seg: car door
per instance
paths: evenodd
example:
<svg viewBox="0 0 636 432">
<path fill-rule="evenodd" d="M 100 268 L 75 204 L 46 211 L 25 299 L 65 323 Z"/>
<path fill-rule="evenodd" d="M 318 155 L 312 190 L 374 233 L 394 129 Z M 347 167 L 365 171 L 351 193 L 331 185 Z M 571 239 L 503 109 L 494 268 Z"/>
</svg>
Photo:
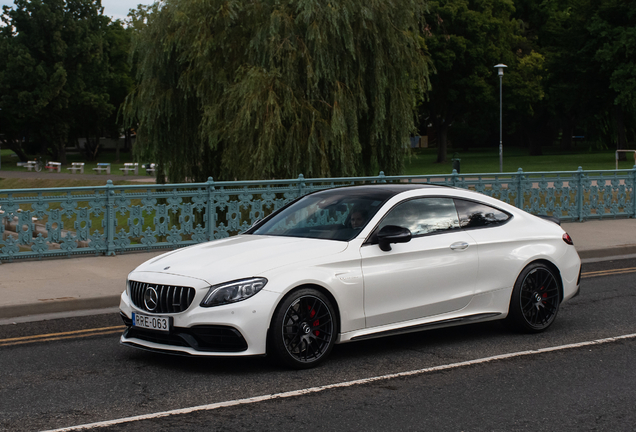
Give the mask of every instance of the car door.
<svg viewBox="0 0 636 432">
<path fill-rule="evenodd" d="M 461 230 L 453 198 L 426 197 L 408 200 L 394 206 L 375 229 L 376 234 L 383 226 L 392 225 L 408 228 L 413 236 L 408 243 L 391 244 L 391 251 L 382 251 L 372 235 L 369 242 L 361 247 L 361 262 L 364 281 L 364 303 L 367 328 L 397 323 L 445 313 L 461 309 L 469 303 L 473 295 L 478 267 L 478 256 L 476 244 L 469 234 Z"/>
</svg>

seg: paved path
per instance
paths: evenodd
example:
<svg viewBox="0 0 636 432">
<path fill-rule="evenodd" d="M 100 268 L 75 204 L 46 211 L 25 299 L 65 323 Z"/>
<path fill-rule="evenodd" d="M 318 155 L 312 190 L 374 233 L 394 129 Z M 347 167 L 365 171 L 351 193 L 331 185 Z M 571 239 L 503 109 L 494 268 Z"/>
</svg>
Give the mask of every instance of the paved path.
<svg viewBox="0 0 636 432">
<path fill-rule="evenodd" d="M 23 171 L 12 171 L 0 170 L 0 178 L 38 179 L 58 179 L 89 180 L 102 180 L 105 184 L 108 179 L 113 180 L 124 180 L 155 183 L 155 177 L 146 175 L 121 175 L 118 169 L 116 174 L 114 171 L 109 174 L 95 174 L 86 172 L 83 174 L 79 173 L 75 174 L 68 172 L 64 172 L 64 167 L 61 173 L 53 172 L 49 172 L 45 170 L 41 172 Z"/>
</svg>

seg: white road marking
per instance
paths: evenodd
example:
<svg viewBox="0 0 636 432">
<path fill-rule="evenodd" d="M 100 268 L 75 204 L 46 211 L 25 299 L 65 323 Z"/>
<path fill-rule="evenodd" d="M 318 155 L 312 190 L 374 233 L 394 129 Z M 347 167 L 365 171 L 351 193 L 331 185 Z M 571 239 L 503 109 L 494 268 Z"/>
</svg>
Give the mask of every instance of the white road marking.
<svg viewBox="0 0 636 432">
<path fill-rule="evenodd" d="M 571 344 L 505 354 L 450 364 L 368 378 L 315 387 L 279 393 L 221 402 L 205 405 L 129 417 L 62 428 L 42 432 L 60 432 L 84 430 L 109 426 L 137 421 L 153 419 L 175 415 L 187 414 L 200 411 L 207 411 L 227 407 L 251 404 L 270 400 L 300 396 L 337 388 L 342 388 L 397 378 L 405 377 L 446 370 L 518 357 L 590 346 L 614 342 L 622 340 L 636 338 L 636 334 L 631 334 Z"/>
</svg>

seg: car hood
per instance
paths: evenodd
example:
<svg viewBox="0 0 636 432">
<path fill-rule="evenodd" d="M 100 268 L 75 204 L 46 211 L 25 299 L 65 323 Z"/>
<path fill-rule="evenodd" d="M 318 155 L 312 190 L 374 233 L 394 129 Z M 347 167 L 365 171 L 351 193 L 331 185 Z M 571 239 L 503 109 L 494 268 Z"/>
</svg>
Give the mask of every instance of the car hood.
<svg viewBox="0 0 636 432">
<path fill-rule="evenodd" d="M 219 283 L 246 277 L 261 276 L 267 271 L 283 266 L 309 261 L 341 252 L 347 248 L 348 242 L 327 240 L 287 237 L 248 235 L 239 235 L 232 237 L 208 242 L 163 254 L 140 265 L 133 272 L 145 272 L 162 273 L 201 279 L 212 285 Z"/>
</svg>

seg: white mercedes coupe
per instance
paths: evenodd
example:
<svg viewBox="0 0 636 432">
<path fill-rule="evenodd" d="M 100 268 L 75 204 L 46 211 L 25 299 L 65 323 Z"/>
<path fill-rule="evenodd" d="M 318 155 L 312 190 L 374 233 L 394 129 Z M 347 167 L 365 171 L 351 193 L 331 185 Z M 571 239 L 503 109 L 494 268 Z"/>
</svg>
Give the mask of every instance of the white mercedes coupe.
<svg viewBox="0 0 636 432">
<path fill-rule="evenodd" d="M 127 327 L 120 340 L 124 345 L 158 352 L 198 356 L 231 356 L 276 355 L 284 364 L 296 368 L 310 368 L 325 360 L 335 344 L 428 329 L 502 319 L 518 330 L 529 332 L 545 331 L 555 320 L 560 304 L 579 293 L 581 261 L 568 234 L 554 221 L 532 215 L 493 198 L 466 190 L 442 186 L 403 184 L 376 184 L 329 189 L 303 196 L 255 224 L 243 234 L 169 252 L 144 263 L 129 274 L 120 305 L 121 315 Z"/>
</svg>

